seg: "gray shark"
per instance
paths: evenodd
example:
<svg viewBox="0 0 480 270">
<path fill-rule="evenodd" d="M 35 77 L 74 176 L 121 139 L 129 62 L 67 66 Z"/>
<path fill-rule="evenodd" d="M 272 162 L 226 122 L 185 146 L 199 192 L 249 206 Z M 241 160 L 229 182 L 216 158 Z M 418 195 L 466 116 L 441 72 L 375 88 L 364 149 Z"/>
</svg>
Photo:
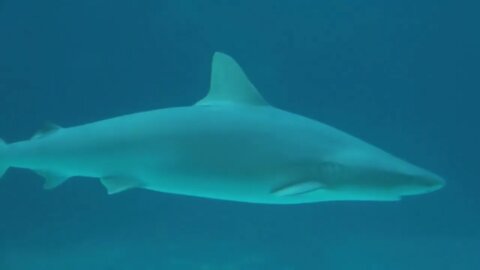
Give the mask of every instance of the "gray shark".
<svg viewBox="0 0 480 270">
<path fill-rule="evenodd" d="M 57 187 L 70 177 L 79 176 L 99 178 L 110 195 L 134 188 L 141 188 L 155 191 L 233 201 L 272 204 L 293 204 L 340 200 L 394 201 L 406 195 L 422 194 L 439 189 L 444 185 L 444 180 L 435 174 L 406 162 L 353 136 L 320 122 L 276 108 L 268 104 L 247 77 L 235 60 L 225 54 L 216 52 L 213 57 L 210 89 L 207 95 L 193 106 L 168 108 L 131 114 L 74 127 L 66 128 L 50 125 L 37 133 L 30 140 L 7 144 L 0 140 L 0 177 L 10 167 L 24 168 L 33 170 L 45 178 L 44 188 L 49 189 Z"/>
</svg>

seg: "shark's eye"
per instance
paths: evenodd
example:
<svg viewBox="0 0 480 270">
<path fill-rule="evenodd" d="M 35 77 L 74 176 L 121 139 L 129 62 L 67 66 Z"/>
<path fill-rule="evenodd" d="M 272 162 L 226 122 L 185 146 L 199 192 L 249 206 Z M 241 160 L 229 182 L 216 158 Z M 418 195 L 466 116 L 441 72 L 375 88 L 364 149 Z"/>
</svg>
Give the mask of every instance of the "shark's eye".
<svg viewBox="0 0 480 270">
<path fill-rule="evenodd" d="M 341 171 L 343 166 L 341 164 L 334 162 L 322 162 L 319 167 L 320 173 L 322 176 L 326 176 L 327 177 L 333 175 L 331 174 L 336 174 L 340 172 Z"/>
</svg>

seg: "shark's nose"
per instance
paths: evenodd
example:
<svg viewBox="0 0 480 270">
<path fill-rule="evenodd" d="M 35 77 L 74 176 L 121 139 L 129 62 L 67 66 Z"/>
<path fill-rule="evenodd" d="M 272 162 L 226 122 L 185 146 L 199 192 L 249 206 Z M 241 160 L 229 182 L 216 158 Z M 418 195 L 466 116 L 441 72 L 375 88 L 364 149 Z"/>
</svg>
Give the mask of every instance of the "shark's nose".
<svg viewBox="0 0 480 270">
<path fill-rule="evenodd" d="M 428 174 L 422 176 L 421 179 L 421 185 L 425 187 L 429 191 L 434 191 L 439 189 L 445 186 L 445 180 L 441 177 L 432 173 L 428 173 Z"/>
</svg>

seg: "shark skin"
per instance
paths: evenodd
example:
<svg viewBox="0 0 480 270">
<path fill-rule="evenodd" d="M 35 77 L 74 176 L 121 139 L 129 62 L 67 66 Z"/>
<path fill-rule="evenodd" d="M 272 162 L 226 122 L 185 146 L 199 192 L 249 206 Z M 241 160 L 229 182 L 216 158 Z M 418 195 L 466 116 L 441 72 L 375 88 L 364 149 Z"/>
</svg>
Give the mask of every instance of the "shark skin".
<svg viewBox="0 0 480 270">
<path fill-rule="evenodd" d="M 397 201 L 403 196 L 428 193 L 441 188 L 445 182 L 440 176 L 402 160 L 349 134 L 317 121 L 273 107 L 266 102 L 234 59 L 223 53 L 215 53 L 213 58 L 210 89 L 208 95 L 193 106 L 168 108 L 126 115 L 79 126 L 67 128 L 51 125 L 40 131 L 30 140 L 9 144 L 0 141 L 0 176 L 10 167 L 34 170 L 46 179 L 44 186 L 47 190 L 57 187 L 70 177 L 79 176 L 99 178 L 110 195 L 134 188 L 215 199 L 254 203 L 275 204 L 294 204 L 342 200 L 365 201 Z"/>
</svg>

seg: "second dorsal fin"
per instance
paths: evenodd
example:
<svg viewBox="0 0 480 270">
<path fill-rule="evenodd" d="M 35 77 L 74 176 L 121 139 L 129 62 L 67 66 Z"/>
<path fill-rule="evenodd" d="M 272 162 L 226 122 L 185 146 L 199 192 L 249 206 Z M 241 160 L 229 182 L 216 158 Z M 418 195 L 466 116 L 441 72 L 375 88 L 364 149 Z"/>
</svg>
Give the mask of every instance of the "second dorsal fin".
<svg viewBox="0 0 480 270">
<path fill-rule="evenodd" d="M 210 90 L 206 97 L 197 102 L 196 105 L 231 105 L 235 104 L 252 105 L 268 105 L 268 104 L 250 81 L 242 69 L 234 59 L 224 53 L 216 52 L 213 57 L 211 75 Z"/>
</svg>

